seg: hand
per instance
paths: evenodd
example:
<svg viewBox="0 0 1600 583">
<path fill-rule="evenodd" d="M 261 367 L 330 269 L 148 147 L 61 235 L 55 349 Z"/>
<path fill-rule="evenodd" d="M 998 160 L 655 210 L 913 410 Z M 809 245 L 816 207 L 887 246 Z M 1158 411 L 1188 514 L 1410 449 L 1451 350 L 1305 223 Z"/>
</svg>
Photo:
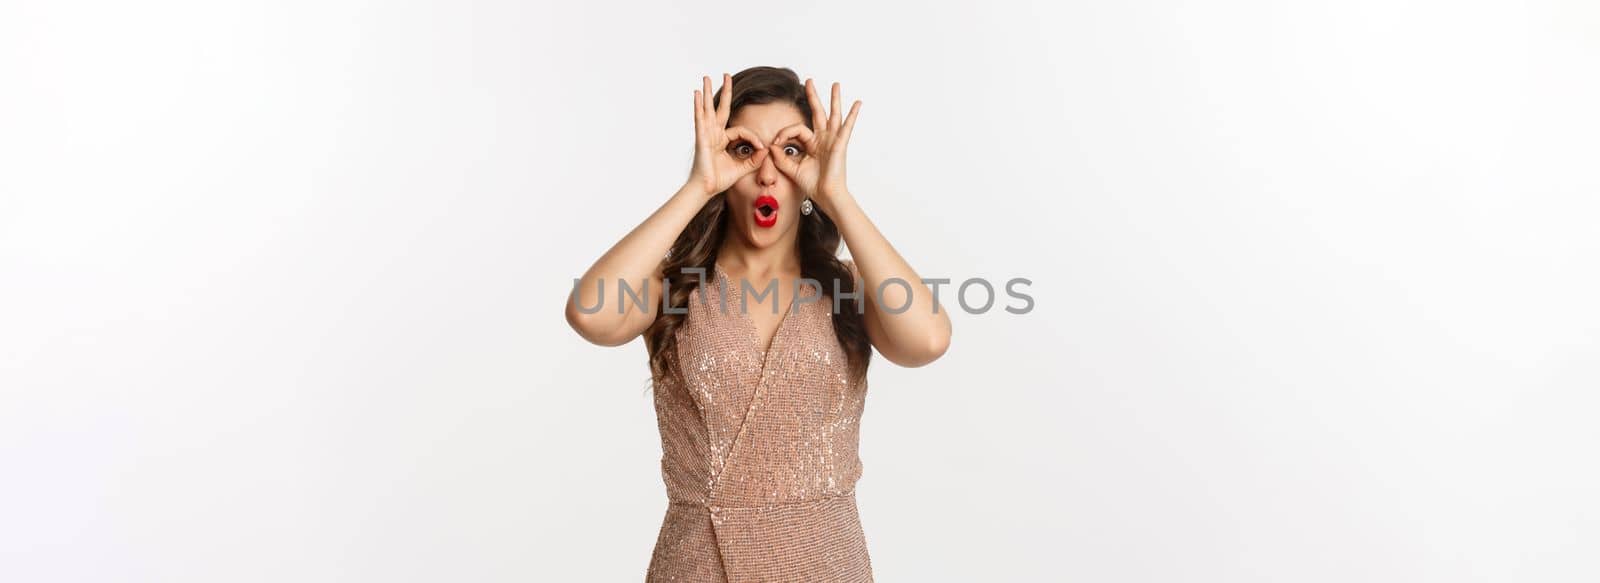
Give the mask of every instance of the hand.
<svg viewBox="0 0 1600 583">
<path fill-rule="evenodd" d="M 803 124 L 795 124 L 779 131 L 771 147 L 780 151 L 772 155 L 775 166 L 798 185 L 802 194 L 825 208 L 832 199 L 849 194 L 846 185 L 846 149 L 862 101 L 856 99 L 847 116 L 841 115 L 840 84 L 836 82 L 832 84 L 831 106 L 825 115 L 812 80 L 808 78 L 806 82 L 807 97 L 812 110 L 812 129 Z M 804 150 L 803 155 L 789 156 L 781 152 L 791 139 L 800 143 Z"/>
<path fill-rule="evenodd" d="M 711 96 L 711 84 L 709 76 L 703 77 L 704 91 L 694 91 L 694 120 L 696 136 L 696 148 L 688 185 L 697 189 L 703 189 L 705 196 L 710 197 L 726 190 L 742 177 L 761 166 L 768 152 L 761 139 L 748 129 L 740 127 L 726 127 L 730 115 L 732 84 L 731 76 L 725 72 L 719 107 L 713 107 Z M 736 156 L 729 152 L 729 143 L 746 142 L 758 150 L 753 154 L 743 157 Z"/>
</svg>

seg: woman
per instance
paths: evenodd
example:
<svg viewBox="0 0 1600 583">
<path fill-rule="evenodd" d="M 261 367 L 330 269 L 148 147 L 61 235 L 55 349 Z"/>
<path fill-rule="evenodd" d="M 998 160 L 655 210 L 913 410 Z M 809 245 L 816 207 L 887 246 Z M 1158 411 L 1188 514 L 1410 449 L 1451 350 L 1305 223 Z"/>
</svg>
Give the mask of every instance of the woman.
<svg viewBox="0 0 1600 583">
<path fill-rule="evenodd" d="M 831 105 L 824 113 L 813 83 L 786 68 L 754 67 L 725 78 L 715 97 L 708 76 L 694 96 L 696 147 L 690 178 L 670 199 L 595 262 L 577 283 L 566 309 L 567 320 L 584 339 L 611 347 L 645 335 L 663 450 L 662 471 L 670 501 L 647 574 L 647 581 L 871 581 L 871 567 L 853 493 L 862 469 L 857 450 L 867 365 L 873 348 L 896 365 L 917 367 L 944 354 L 952 331 L 948 317 L 916 273 L 867 218 L 846 186 L 845 150 L 862 102 L 840 115 L 840 84 L 833 83 Z M 605 281 L 628 287 L 614 302 L 605 296 Z M 841 236 L 854 260 L 837 258 Z"/>
</svg>

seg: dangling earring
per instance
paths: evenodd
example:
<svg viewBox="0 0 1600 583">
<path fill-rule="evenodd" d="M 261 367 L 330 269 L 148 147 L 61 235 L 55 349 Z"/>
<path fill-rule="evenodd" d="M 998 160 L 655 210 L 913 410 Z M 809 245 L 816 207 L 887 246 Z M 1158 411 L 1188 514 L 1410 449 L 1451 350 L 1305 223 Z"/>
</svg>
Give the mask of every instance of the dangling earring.
<svg viewBox="0 0 1600 583">
<path fill-rule="evenodd" d="M 801 211 L 802 215 L 808 216 L 812 214 L 813 210 L 813 205 L 812 200 L 808 198 L 803 200 L 801 204 Z"/>
</svg>

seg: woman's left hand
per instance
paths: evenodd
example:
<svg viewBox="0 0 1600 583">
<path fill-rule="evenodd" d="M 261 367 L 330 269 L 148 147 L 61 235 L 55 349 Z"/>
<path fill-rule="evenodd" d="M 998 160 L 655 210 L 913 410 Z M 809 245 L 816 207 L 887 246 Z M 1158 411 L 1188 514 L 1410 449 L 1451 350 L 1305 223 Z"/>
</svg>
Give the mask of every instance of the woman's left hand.
<svg viewBox="0 0 1600 583">
<path fill-rule="evenodd" d="M 808 78 L 806 82 L 807 97 L 812 111 L 812 129 L 803 124 L 796 124 L 780 130 L 769 148 L 771 158 L 778 169 L 798 185 L 803 196 L 813 199 L 814 203 L 827 209 L 835 198 L 849 195 L 846 185 L 846 152 L 849 138 L 862 102 L 856 99 L 847 116 L 841 113 L 840 85 L 837 81 L 832 85 L 831 106 L 825 115 L 812 80 Z M 790 156 L 785 146 L 791 141 L 798 142 L 804 150 L 801 154 Z"/>
</svg>

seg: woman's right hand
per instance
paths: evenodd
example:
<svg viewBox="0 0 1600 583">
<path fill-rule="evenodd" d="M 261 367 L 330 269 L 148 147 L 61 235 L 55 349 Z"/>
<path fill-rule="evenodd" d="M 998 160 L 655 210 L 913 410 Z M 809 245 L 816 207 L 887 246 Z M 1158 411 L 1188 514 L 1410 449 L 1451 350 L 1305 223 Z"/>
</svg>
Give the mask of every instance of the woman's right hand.
<svg viewBox="0 0 1600 583">
<path fill-rule="evenodd" d="M 694 92 L 694 116 L 696 143 L 693 165 L 688 182 L 689 186 L 702 190 L 708 198 L 724 191 L 745 175 L 761 166 L 768 152 L 767 146 L 751 131 L 742 127 L 727 127 L 731 106 L 731 75 L 725 73 L 720 99 L 720 107 L 714 107 L 711 97 L 711 82 L 709 76 L 703 77 L 703 91 Z M 750 155 L 731 152 L 729 146 L 741 148 L 746 144 L 752 149 Z"/>
</svg>

